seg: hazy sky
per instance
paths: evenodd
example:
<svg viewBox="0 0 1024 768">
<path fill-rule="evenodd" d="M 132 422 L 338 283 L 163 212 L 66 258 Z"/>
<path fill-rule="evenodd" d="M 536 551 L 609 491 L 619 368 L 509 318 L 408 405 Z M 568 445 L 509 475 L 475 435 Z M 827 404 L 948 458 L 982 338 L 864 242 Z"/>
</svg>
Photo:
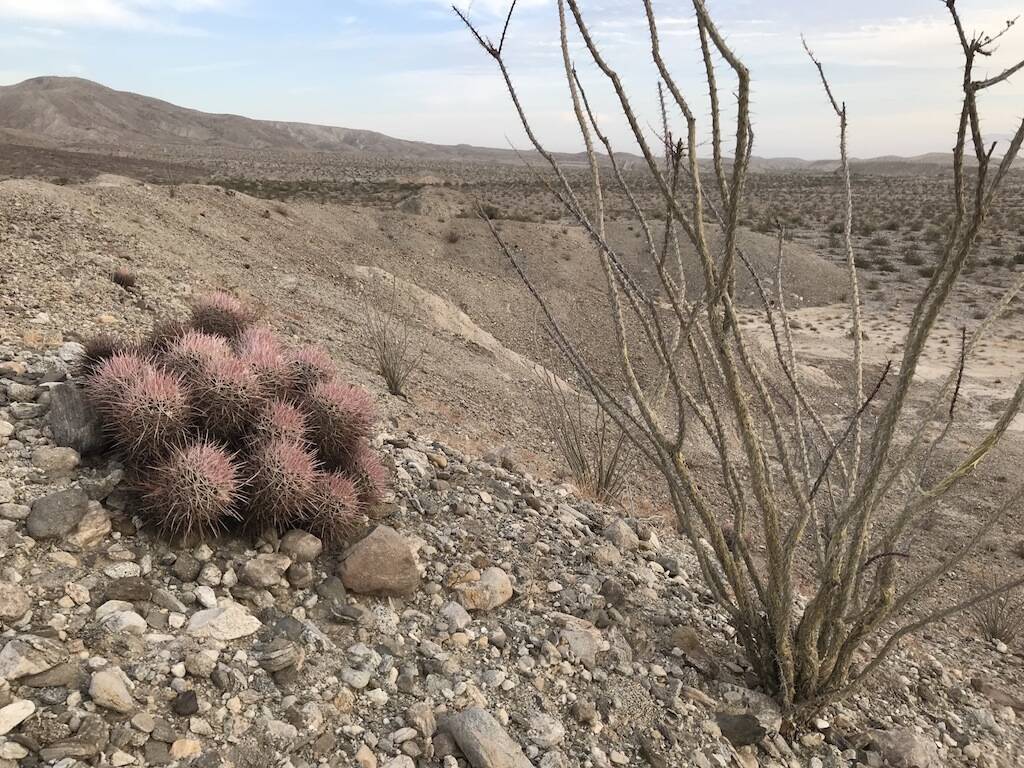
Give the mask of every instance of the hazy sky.
<svg viewBox="0 0 1024 768">
<path fill-rule="evenodd" d="M 377 130 L 401 138 L 495 146 L 526 145 L 492 62 L 479 50 L 443 0 L 0 0 L 0 85 L 43 74 L 77 75 L 198 109 Z M 911 154 L 950 149 L 957 108 L 960 54 L 943 2 L 937 0 L 707 0 L 714 17 L 754 74 L 755 154 L 814 158 L 835 156 L 836 127 L 799 40 L 802 31 L 828 69 L 835 90 L 849 103 L 852 155 Z M 539 133 L 554 150 L 576 150 L 580 144 L 565 102 L 566 88 L 561 72 L 554 0 L 520 0 L 507 43 L 508 60 Z M 640 0 L 585 0 L 584 7 L 611 63 L 622 72 L 649 126 L 655 124 L 654 79 Z M 701 98 L 700 63 L 690 2 L 654 0 L 664 34 L 663 49 L 703 117 L 709 109 Z M 616 149 L 631 150 L 605 82 L 578 45 L 574 47 L 576 62 Z M 995 135 L 1008 133 L 1024 113 L 1023 73 L 986 100 L 987 127 Z M 1024 8 L 1024 0 L 958 0 L 967 28 L 995 32 Z M 507 0 L 459 0 L 486 33 L 499 34 Z M 984 65 L 990 72 L 1024 54 L 1024 20 Z"/>
</svg>

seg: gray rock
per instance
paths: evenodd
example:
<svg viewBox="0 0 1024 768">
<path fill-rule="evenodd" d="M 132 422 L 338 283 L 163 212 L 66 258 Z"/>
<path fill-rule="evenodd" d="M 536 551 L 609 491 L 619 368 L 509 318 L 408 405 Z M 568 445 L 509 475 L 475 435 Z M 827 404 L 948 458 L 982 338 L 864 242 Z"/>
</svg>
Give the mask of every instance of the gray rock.
<svg viewBox="0 0 1024 768">
<path fill-rule="evenodd" d="M 916 732 L 911 727 L 891 731 L 873 730 L 868 732 L 869 739 L 876 745 L 884 760 L 895 768 L 939 768 L 945 764 L 940 757 L 934 740 Z"/>
<path fill-rule="evenodd" d="M 110 730 L 103 718 L 97 715 L 89 714 L 84 717 L 80 726 L 74 737 L 53 742 L 40 751 L 40 757 L 45 761 L 55 762 L 67 758 L 86 760 L 99 754 L 108 743 Z"/>
<path fill-rule="evenodd" d="M 49 494 L 36 500 L 33 504 L 27 520 L 27 529 L 30 536 L 35 539 L 49 539 L 67 536 L 75 528 L 85 515 L 88 509 L 89 499 L 86 493 L 79 489 L 70 489 Z"/>
<path fill-rule="evenodd" d="M 478 707 L 471 707 L 447 718 L 442 724 L 441 729 L 450 735 L 461 750 L 473 768 L 532 768 L 531 764 L 518 744 L 513 740 L 492 715 Z"/>
<path fill-rule="evenodd" d="M 313 562 L 323 551 L 323 543 L 318 537 L 305 531 L 293 529 L 283 535 L 280 545 L 280 552 L 288 556 L 296 562 L 301 563 Z"/>
<path fill-rule="evenodd" d="M 340 576 L 346 588 L 356 593 L 400 596 L 412 594 L 419 586 L 420 576 L 413 550 L 409 542 L 395 530 L 387 526 L 377 526 L 369 535 L 352 546 L 340 567 Z"/>
<path fill-rule="evenodd" d="M 565 728 L 560 721 L 550 715 L 543 713 L 538 713 L 530 718 L 528 736 L 532 742 L 542 749 L 550 749 L 562 743 L 566 734 Z"/>
<path fill-rule="evenodd" d="M 639 546 L 639 539 L 630 526 L 622 518 L 617 518 L 604 528 L 603 533 L 604 537 L 614 544 L 621 551 L 631 551 L 636 550 Z"/>
<path fill-rule="evenodd" d="M 16 495 L 14 488 L 8 480 L 0 480 L 0 504 L 7 505 L 14 501 Z"/>
<path fill-rule="evenodd" d="M 472 620 L 469 614 L 462 605 L 453 601 L 445 605 L 441 610 L 441 614 L 448 622 L 449 631 L 453 632 L 461 630 L 465 628 L 470 624 Z"/>
<path fill-rule="evenodd" d="M 507 602 L 513 596 L 513 590 L 511 582 L 508 576 L 500 567 L 489 567 L 482 573 L 479 581 L 461 587 L 461 600 L 464 607 L 469 610 L 490 610 Z"/>
<path fill-rule="evenodd" d="M 719 711 L 716 715 L 716 721 L 722 734 L 737 748 L 757 744 L 767 736 L 767 731 L 755 715 L 747 713 L 741 714 L 733 714 Z"/>
<path fill-rule="evenodd" d="M 24 635 L 6 643 L 0 653 L 0 680 L 14 681 L 30 675 L 39 674 L 67 661 L 68 653 L 62 644 L 52 640 L 32 635 Z"/>
<path fill-rule="evenodd" d="M 272 586 L 280 582 L 285 572 L 291 563 L 291 559 L 287 556 L 282 554 L 260 554 L 245 563 L 240 573 L 240 578 L 243 583 L 259 588 Z"/>
<path fill-rule="evenodd" d="M 50 408 L 47 417 L 53 438 L 57 445 L 73 449 L 82 455 L 88 455 L 99 451 L 104 444 L 98 412 L 88 402 L 81 391 L 72 383 L 62 383 L 51 390 Z"/>
<path fill-rule="evenodd" d="M 129 689 L 130 682 L 127 676 L 119 667 L 114 666 L 101 669 L 93 674 L 89 687 L 89 694 L 97 705 L 124 714 L 128 714 L 134 711 L 136 706 Z"/>
</svg>

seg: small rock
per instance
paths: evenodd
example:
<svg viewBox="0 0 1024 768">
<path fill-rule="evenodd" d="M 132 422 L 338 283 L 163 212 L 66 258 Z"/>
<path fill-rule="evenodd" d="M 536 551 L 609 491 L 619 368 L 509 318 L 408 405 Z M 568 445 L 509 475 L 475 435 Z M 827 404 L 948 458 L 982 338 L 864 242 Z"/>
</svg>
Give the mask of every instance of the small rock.
<svg viewBox="0 0 1024 768">
<path fill-rule="evenodd" d="M 86 512 L 73 532 L 67 538 L 67 543 L 76 550 L 85 550 L 93 548 L 102 542 L 110 532 L 112 528 L 110 516 L 100 503 L 95 501 L 90 501 Z"/>
<path fill-rule="evenodd" d="M 639 539 L 631 527 L 622 518 L 617 518 L 608 525 L 603 532 L 604 537 L 614 544 L 621 551 L 626 552 L 636 550 L 639 546 Z"/>
<path fill-rule="evenodd" d="M 520 747 L 508 734 L 491 714 L 478 707 L 471 707 L 445 719 L 441 729 L 449 734 L 461 750 L 473 768 L 533 768 Z"/>
<path fill-rule="evenodd" d="M 733 714 L 721 712 L 716 715 L 716 722 L 723 736 L 725 736 L 734 747 L 738 748 L 758 743 L 767 736 L 767 732 L 755 715 L 751 714 Z"/>
<path fill-rule="evenodd" d="M 565 729 L 561 722 L 552 716 L 539 712 L 530 719 L 528 736 L 532 742 L 542 749 L 550 749 L 560 744 L 564 740 L 566 733 Z"/>
<path fill-rule="evenodd" d="M 456 602 L 452 601 L 445 605 L 441 610 L 441 614 L 448 622 L 449 632 L 464 630 L 472 621 L 470 615 L 463 606 Z"/>
<path fill-rule="evenodd" d="M 30 536 L 35 539 L 40 540 L 65 537 L 77 526 L 88 510 L 89 499 L 86 493 L 79 489 L 70 489 L 49 494 L 35 501 L 27 518 L 27 529 Z"/>
<path fill-rule="evenodd" d="M 25 635 L 18 638 L 8 641 L 0 652 L 0 680 L 14 681 L 30 675 L 39 674 L 67 661 L 68 653 L 63 645 L 53 640 L 32 635 Z"/>
<path fill-rule="evenodd" d="M 23 588 L 17 585 L 0 582 L 0 622 L 13 623 L 21 619 L 31 607 L 31 601 Z"/>
<path fill-rule="evenodd" d="M 212 639 L 226 642 L 253 634 L 262 627 L 262 623 L 242 606 L 233 602 L 226 602 L 219 607 L 198 611 L 189 619 L 186 632 L 195 637 Z"/>
<path fill-rule="evenodd" d="M 395 530 L 387 526 L 377 526 L 371 533 L 351 547 L 340 567 L 340 576 L 346 588 L 357 593 L 400 596 L 412 594 L 419 587 L 420 577 L 414 552 L 409 542 Z"/>
<path fill-rule="evenodd" d="M 136 706 L 129 690 L 130 682 L 124 672 L 117 666 L 105 668 L 93 673 L 89 688 L 89 694 L 97 705 L 125 714 L 129 714 L 135 710 Z"/>
<path fill-rule="evenodd" d="M 293 529 L 284 534 L 280 543 L 280 551 L 295 561 L 301 563 L 313 562 L 323 551 L 323 543 L 317 536 L 298 529 Z"/>
<path fill-rule="evenodd" d="M 199 704 L 197 695 L 194 690 L 188 690 L 180 693 L 173 701 L 171 705 L 173 712 L 180 716 L 190 716 L 196 714 L 199 710 Z"/>
<path fill-rule="evenodd" d="M 464 607 L 469 610 L 490 610 L 507 602 L 513 596 L 513 590 L 511 582 L 505 571 L 497 567 L 489 567 L 481 575 L 479 581 L 461 587 L 461 600 Z"/>
<path fill-rule="evenodd" d="M 6 735 L 35 712 L 35 704 L 29 700 L 21 699 L 0 708 L 0 736 Z"/>
<path fill-rule="evenodd" d="M 80 463 L 81 459 L 79 453 L 72 448 L 45 446 L 36 449 L 33 453 L 32 460 L 33 466 L 43 471 L 47 478 L 51 480 L 69 475 Z"/>
<path fill-rule="evenodd" d="M 242 582 L 254 587 L 260 588 L 272 586 L 280 582 L 285 572 L 291 563 L 291 559 L 287 556 L 282 554 L 260 554 L 245 563 L 240 574 Z"/>
<path fill-rule="evenodd" d="M 182 738 L 174 741 L 171 745 L 169 752 L 171 758 L 175 760 L 187 760 L 198 756 L 202 754 L 202 744 L 198 740 Z"/>
</svg>

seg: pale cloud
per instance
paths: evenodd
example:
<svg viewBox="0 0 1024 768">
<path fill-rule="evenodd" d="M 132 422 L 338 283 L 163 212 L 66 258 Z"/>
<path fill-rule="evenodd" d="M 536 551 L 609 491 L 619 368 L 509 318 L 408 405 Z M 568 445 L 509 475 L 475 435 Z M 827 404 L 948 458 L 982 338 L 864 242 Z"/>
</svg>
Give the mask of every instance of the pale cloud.
<svg viewBox="0 0 1024 768">
<path fill-rule="evenodd" d="M 170 32 L 193 33 L 198 31 L 178 24 L 173 16 L 209 11 L 222 11 L 236 4 L 233 0 L 0 0 L 0 18 L 5 18 L 44 24 L 56 28 L 71 26 L 86 26 L 145 29 L 157 29 Z"/>
</svg>

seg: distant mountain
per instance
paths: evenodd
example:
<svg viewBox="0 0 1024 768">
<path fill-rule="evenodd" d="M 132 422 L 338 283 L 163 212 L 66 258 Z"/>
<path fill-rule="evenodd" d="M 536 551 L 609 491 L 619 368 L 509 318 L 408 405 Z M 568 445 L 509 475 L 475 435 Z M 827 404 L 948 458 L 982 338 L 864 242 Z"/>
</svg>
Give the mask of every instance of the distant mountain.
<svg viewBox="0 0 1024 768">
<path fill-rule="evenodd" d="M 259 150 L 303 150 L 380 155 L 410 159 L 507 162 L 519 162 L 519 155 L 512 150 L 460 145 L 442 145 L 399 139 L 372 131 L 292 122 L 257 120 L 236 115 L 206 113 L 126 91 L 118 91 L 85 79 L 49 76 L 33 78 L 12 86 L 0 87 L 0 142 L 64 148 L 105 146 L 170 145 Z M 888 174 L 932 174 L 945 172 L 951 165 L 950 154 L 933 153 L 911 158 L 887 157 L 850 161 L 854 172 Z M 750 160 L 752 172 L 802 171 L 807 172 L 834 172 L 839 161 L 755 157 Z M 562 154 L 558 157 L 568 163 L 585 163 L 583 154 Z M 632 167 L 644 161 L 635 155 L 622 154 Z"/>
</svg>

